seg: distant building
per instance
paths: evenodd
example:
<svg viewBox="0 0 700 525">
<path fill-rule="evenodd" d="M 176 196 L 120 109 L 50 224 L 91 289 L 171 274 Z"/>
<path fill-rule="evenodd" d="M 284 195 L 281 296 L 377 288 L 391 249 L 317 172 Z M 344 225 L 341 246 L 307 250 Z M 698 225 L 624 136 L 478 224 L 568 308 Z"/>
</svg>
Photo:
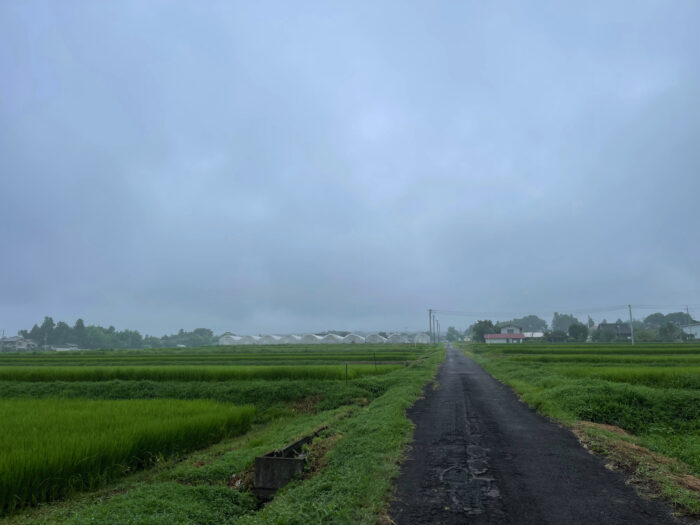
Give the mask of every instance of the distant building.
<svg viewBox="0 0 700 525">
<path fill-rule="evenodd" d="M 540 331 L 536 331 L 532 332 L 522 332 L 525 339 L 536 339 L 543 338 L 544 336 L 544 332 Z"/>
<path fill-rule="evenodd" d="M 522 343 L 526 336 L 522 332 L 522 328 L 512 324 L 501 326 L 500 333 L 494 334 L 485 334 L 484 336 L 486 344 L 518 343 Z"/>
<path fill-rule="evenodd" d="M 20 336 L 14 336 L 0 339 L 0 350 L 7 352 L 29 350 L 35 349 L 38 345 L 34 341 L 24 338 Z"/>
</svg>

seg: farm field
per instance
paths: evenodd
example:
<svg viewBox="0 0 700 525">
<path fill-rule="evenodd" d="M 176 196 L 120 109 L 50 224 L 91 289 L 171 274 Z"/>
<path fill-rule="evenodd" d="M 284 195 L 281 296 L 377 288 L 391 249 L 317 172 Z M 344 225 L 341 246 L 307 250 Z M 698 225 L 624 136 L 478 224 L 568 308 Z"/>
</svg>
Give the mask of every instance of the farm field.
<svg viewBox="0 0 700 525">
<path fill-rule="evenodd" d="M 672 477 L 700 476 L 700 344 L 609 344 L 563 345 L 547 344 L 500 345 L 466 344 L 461 348 L 496 378 L 513 387 L 527 404 L 547 415 L 558 419 L 586 434 L 591 448 L 613 455 L 620 450 L 620 441 L 628 442 L 627 451 L 640 456 L 639 446 L 674 460 L 666 475 L 654 481 L 662 485 L 666 496 L 694 514 L 700 513 L 700 499 L 697 486 L 686 491 L 682 484 L 668 482 Z M 633 469 L 644 470 L 644 462 L 633 460 Z"/>
<path fill-rule="evenodd" d="M 391 477 L 412 429 L 402 410 L 413 402 L 444 356 L 444 351 L 431 346 L 387 345 L 339 348 L 335 345 L 307 347 L 235 347 L 196 349 L 68 352 L 59 354 L 9 354 L 0 356 L 0 419 L 14 431 L 4 433 L 0 443 L 8 453 L 0 464 L 0 500 L 5 523 L 73 522 L 78 523 L 205 523 L 290 521 L 278 516 L 344 516 L 351 521 L 375 521 L 385 505 Z M 293 483 L 262 509 L 250 492 L 250 469 L 255 456 L 278 448 L 320 427 L 327 427 L 312 445 L 312 477 Z M 344 472 L 342 482 L 329 481 Z"/>
</svg>

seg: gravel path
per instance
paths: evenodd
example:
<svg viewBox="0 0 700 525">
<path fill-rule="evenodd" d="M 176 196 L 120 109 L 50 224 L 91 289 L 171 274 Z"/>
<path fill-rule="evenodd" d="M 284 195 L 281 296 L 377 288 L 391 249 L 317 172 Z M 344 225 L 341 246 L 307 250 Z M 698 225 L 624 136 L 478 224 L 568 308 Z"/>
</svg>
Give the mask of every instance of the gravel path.
<svg viewBox="0 0 700 525">
<path fill-rule="evenodd" d="M 550 422 L 520 402 L 511 390 L 494 379 L 472 360 L 448 345 L 446 360 L 436 378 L 439 387 L 427 386 L 424 399 L 419 400 L 409 412 L 409 416 L 416 426 L 412 448 L 397 481 L 390 515 L 397 524 L 508 524 L 628 524 L 643 525 L 676 523 L 663 503 L 644 500 L 626 483 L 624 475 L 605 469 L 603 459 L 587 452 L 570 431 Z"/>
</svg>

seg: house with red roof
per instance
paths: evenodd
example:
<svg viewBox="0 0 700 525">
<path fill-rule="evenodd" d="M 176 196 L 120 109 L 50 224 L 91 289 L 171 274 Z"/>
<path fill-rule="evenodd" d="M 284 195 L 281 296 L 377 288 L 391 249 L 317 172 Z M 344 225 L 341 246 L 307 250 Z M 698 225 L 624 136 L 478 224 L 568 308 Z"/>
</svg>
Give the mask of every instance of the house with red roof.
<svg viewBox="0 0 700 525">
<path fill-rule="evenodd" d="M 526 336 L 522 332 L 522 328 L 511 324 L 501 327 L 500 333 L 490 334 L 484 334 L 484 339 L 487 344 L 518 343 L 522 343 Z"/>
</svg>

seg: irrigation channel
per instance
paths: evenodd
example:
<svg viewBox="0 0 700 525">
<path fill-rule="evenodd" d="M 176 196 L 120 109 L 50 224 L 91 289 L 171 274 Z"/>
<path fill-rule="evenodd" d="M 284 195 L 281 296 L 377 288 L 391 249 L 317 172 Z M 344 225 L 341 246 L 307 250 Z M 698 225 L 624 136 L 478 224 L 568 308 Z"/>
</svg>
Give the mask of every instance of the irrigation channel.
<svg viewBox="0 0 700 525">
<path fill-rule="evenodd" d="M 512 390 L 494 379 L 473 361 L 448 344 L 446 360 L 438 373 L 435 384 L 426 386 L 425 397 L 418 401 L 408 413 L 416 426 L 412 448 L 397 480 L 390 516 L 398 524 L 552 524 L 666 524 L 677 523 L 663 503 L 643 499 L 626 483 L 623 474 L 605 469 L 603 459 L 586 451 L 570 431 L 551 422 L 520 402 Z"/>
</svg>

